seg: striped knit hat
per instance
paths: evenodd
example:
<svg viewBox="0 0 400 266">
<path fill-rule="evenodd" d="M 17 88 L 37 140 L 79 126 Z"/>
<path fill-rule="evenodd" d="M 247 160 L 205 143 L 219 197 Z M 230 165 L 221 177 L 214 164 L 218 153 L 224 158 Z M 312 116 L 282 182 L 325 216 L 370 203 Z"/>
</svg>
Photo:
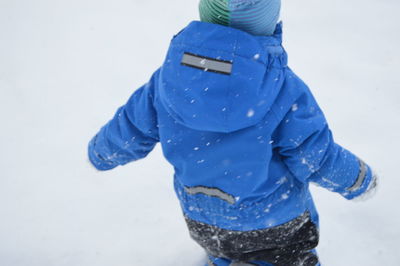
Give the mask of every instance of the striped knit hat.
<svg viewBox="0 0 400 266">
<path fill-rule="evenodd" d="M 199 4 L 200 17 L 201 21 L 219 24 L 236 28 L 245 31 L 254 35 L 272 35 L 275 29 L 279 17 L 281 2 L 280 0 L 201 0 Z"/>
</svg>

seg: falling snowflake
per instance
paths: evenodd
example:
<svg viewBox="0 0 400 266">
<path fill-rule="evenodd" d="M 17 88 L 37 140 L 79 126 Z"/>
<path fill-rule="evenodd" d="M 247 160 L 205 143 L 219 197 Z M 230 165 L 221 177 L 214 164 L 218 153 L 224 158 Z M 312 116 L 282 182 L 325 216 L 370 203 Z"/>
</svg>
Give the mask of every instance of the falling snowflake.
<svg viewBox="0 0 400 266">
<path fill-rule="evenodd" d="M 247 113 L 247 117 L 249 117 L 249 118 L 254 116 L 255 112 L 253 109 L 249 109 Z"/>
</svg>

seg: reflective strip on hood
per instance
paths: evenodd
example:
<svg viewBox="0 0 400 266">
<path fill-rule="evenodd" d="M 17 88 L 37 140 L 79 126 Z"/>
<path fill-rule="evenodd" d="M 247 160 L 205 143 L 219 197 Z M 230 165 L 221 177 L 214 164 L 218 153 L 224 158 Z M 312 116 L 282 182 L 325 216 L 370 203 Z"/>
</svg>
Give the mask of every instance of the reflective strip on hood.
<svg viewBox="0 0 400 266">
<path fill-rule="evenodd" d="M 230 75 L 232 70 L 232 63 L 228 61 L 225 61 L 202 56 L 195 55 L 190 53 L 184 53 L 181 63 L 183 65 L 200 69 L 206 71 L 208 71 L 223 74 Z"/>
</svg>

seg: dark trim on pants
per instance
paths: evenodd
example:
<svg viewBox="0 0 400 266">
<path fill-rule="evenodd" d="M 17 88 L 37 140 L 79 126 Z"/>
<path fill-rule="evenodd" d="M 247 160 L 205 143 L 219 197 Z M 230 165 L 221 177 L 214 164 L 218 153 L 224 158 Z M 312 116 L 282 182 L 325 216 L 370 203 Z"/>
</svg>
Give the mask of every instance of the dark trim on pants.
<svg viewBox="0 0 400 266">
<path fill-rule="evenodd" d="M 318 259 L 316 255 L 310 251 L 318 245 L 319 237 L 319 232 L 317 226 L 313 223 L 309 212 L 305 212 L 304 214 L 284 224 L 271 228 L 249 231 L 235 231 L 218 228 L 218 227 L 195 221 L 185 217 L 191 237 L 211 255 L 215 257 L 224 258 L 234 261 L 242 262 L 259 261 L 265 261 L 277 266 L 301 265 L 306 266 L 313 266 L 318 263 Z"/>
</svg>

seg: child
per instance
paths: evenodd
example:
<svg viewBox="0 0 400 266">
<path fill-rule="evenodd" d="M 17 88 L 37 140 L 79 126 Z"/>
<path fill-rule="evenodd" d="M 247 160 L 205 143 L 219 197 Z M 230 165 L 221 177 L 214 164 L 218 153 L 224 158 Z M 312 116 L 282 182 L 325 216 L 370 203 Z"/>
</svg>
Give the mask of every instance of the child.
<svg viewBox="0 0 400 266">
<path fill-rule="evenodd" d="M 351 153 L 335 143 L 324 116 L 309 89 L 292 71 L 287 65 L 287 55 L 282 46 L 282 26 L 278 23 L 280 0 L 201 0 L 199 8 L 202 22 L 194 21 L 173 38 L 164 63 L 154 74 L 149 82 L 135 92 L 125 105 L 119 108 L 114 118 L 105 125 L 89 144 L 89 159 L 98 170 L 107 170 L 145 157 L 160 141 L 165 157 L 175 168 L 174 185 L 192 238 L 205 249 L 210 258 L 209 265 L 320 265 L 314 250 L 318 243 L 318 215 L 309 191 L 309 183 L 312 182 L 340 194 L 348 199 L 354 199 L 376 188 L 376 179 L 368 165 Z"/>
</svg>

